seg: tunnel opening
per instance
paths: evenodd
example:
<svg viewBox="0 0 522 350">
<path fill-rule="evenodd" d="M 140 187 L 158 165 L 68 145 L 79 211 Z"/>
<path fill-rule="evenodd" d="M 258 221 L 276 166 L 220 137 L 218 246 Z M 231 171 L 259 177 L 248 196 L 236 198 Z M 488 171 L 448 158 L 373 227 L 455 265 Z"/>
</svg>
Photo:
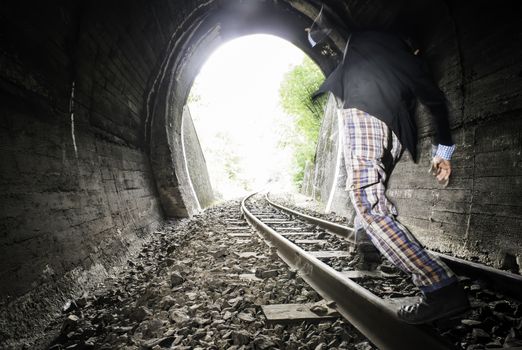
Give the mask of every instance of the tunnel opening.
<svg viewBox="0 0 522 350">
<path fill-rule="evenodd" d="M 322 50 L 312 50 L 305 35 L 305 28 L 310 25 L 310 17 L 301 13 L 299 9 L 287 5 L 279 6 L 273 3 L 242 2 L 223 5 L 199 21 L 194 20 L 188 30 L 170 47 L 154 81 L 147 99 L 148 110 L 146 134 L 150 141 L 151 161 L 162 206 L 166 214 L 174 217 L 189 216 L 197 212 L 200 207 L 188 173 L 182 156 L 175 153 L 182 148 L 180 133 L 184 110 L 193 82 L 204 63 L 212 53 L 222 44 L 232 39 L 251 34 L 262 33 L 279 37 L 287 40 L 302 50 L 316 62 L 323 72 L 331 72 L 339 58 L 339 51 L 330 40 Z M 304 9 L 312 15 L 315 11 L 313 6 L 304 5 Z M 174 58 L 174 52 L 179 54 Z"/>
<path fill-rule="evenodd" d="M 207 165 L 215 201 L 220 201 L 239 197 L 270 184 L 270 188 L 293 192 L 298 190 L 299 183 L 293 179 L 304 171 L 304 162 L 301 158 L 313 159 L 320 120 L 323 112 L 319 103 L 312 103 L 311 95 L 324 78 L 320 70 L 302 51 L 287 41 L 271 35 L 255 34 L 234 39 L 217 48 L 205 63 L 195 80 L 185 107 L 187 122 L 192 118 L 204 156 L 203 162 Z M 191 179 L 197 178 L 201 167 L 188 165 Z M 312 114 L 309 109 L 318 105 Z"/>
</svg>

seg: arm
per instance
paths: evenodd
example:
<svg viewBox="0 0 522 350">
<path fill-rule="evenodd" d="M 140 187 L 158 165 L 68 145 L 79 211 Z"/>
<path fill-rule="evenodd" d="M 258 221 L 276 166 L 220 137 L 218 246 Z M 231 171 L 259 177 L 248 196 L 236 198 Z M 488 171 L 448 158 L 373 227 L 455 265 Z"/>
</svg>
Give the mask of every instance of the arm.
<svg viewBox="0 0 522 350">
<path fill-rule="evenodd" d="M 435 124 L 436 132 L 435 141 L 432 150 L 432 158 L 431 172 L 444 187 L 448 184 L 451 173 L 451 164 L 450 160 L 455 149 L 455 145 L 451 136 L 448 117 L 448 110 L 445 97 L 441 90 L 437 87 L 424 63 L 420 63 L 418 73 L 413 80 L 413 92 L 422 104 L 426 106 L 432 115 Z"/>
<path fill-rule="evenodd" d="M 448 185 L 452 169 L 450 160 L 456 145 L 450 146 L 440 145 L 432 145 L 432 158 L 430 172 L 436 177 L 437 181 L 445 187 Z"/>
</svg>

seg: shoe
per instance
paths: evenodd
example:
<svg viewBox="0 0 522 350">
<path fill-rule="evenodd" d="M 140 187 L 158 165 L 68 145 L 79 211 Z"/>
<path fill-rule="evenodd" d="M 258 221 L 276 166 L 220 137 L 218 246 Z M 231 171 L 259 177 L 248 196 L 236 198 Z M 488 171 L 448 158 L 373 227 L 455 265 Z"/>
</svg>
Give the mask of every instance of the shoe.
<svg viewBox="0 0 522 350">
<path fill-rule="evenodd" d="M 356 255 L 354 259 L 347 265 L 357 270 L 369 271 L 373 271 L 377 269 L 381 262 L 381 256 L 379 252 L 375 246 L 369 241 L 364 241 L 356 244 Z"/>
<path fill-rule="evenodd" d="M 355 270 L 366 271 L 375 271 L 379 265 L 380 263 L 380 258 L 379 256 L 375 257 L 375 256 L 370 257 L 366 256 L 356 255 L 354 259 L 349 263 L 348 262 L 348 266 L 354 268 Z"/>
<path fill-rule="evenodd" d="M 401 306 L 398 312 L 399 319 L 409 324 L 422 324 L 431 322 L 435 320 L 455 315 L 466 311 L 470 306 L 467 296 L 463 288 L 457 282 L 430 293 L 424 293 L 419 302 L 413 304 Z"/>
</svg>

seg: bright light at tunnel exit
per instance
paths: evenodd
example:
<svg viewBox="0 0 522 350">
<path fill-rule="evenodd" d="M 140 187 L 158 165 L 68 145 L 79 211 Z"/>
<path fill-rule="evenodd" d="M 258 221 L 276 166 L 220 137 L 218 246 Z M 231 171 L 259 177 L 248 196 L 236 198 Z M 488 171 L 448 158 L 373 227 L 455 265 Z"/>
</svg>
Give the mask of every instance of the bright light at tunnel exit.
<svg viewBox="0 0 522 350">
<path fill-rule="evenodd" d="M 275 36 L 258 34 L 246 36 L 230 41 L 219 47 L 208 59 L 194 82 L 188 104 L 203 151 L 216 199 L 220 200 L 240 197 L 250 191 L 259 189 L 270 182 L 270 189 L 289 191 L 293 189 L 291 170 L 293 166 L 292 148 L 282 148 L 280 144 L 288 134 L 287 130 L 292 122 L 292 117 L 285 114 L 280 106 L 279 88 L 285 74 L 302 62 L 305 54 L 291 43 Z"/>
</svg>

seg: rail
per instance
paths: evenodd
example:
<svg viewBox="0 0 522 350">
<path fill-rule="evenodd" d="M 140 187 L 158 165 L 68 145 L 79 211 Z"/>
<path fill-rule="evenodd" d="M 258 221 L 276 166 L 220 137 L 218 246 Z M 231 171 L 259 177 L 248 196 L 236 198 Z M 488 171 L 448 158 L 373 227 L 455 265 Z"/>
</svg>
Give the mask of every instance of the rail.
<svg viewBox="0 0 522 350">
<path fill-rule="evenodd" d="M 428 250 L 429 253 L 439 257 L 451 268 L 457 273 L 461 273 L 471 277 L 480 278 L 501 289 L 505 294 L 520 300 L 522 293 L 522 276 L 517 274 L 497 269 L 481 264 L 458 258 L 434 251 Z M 274 202 L 270 199 L 267 192 L 265 197 L 269 204 L 283 211 L 302 218 L 323 228 L 338 234 L 348 232 L 353 232 L 352 228 L 343 225 L 335 224 L 329 222 L 303 213 Z M 353 243 L 353 238 L 347 234 L 347 239 Z M 334 227 L 334 231 L 330 228 Z"/>
<path fill-rule="evenodd" d="M 252 193 L 241 201 L 241 210 L 248 223 L 258 231 L 268 244 L 275 248 L 278 255 L 285 263 L 299 271 L 301 277 L 325 299 L 334 302 L 336 310 L 355 327 L 379 348 L 385 350 L 417 350 L 454 349 L 452 345 L 427 326 L 416 326 L 407 324 L 399 320 L 396 314 L 396 306 L 383 300 L 338 272 L 287 239 L 264 223 L 249 211 L 246 205 L 246 201 L 257 193 Z M 347 232 L 351 230 L 343 230 Z"/>
</svg>

